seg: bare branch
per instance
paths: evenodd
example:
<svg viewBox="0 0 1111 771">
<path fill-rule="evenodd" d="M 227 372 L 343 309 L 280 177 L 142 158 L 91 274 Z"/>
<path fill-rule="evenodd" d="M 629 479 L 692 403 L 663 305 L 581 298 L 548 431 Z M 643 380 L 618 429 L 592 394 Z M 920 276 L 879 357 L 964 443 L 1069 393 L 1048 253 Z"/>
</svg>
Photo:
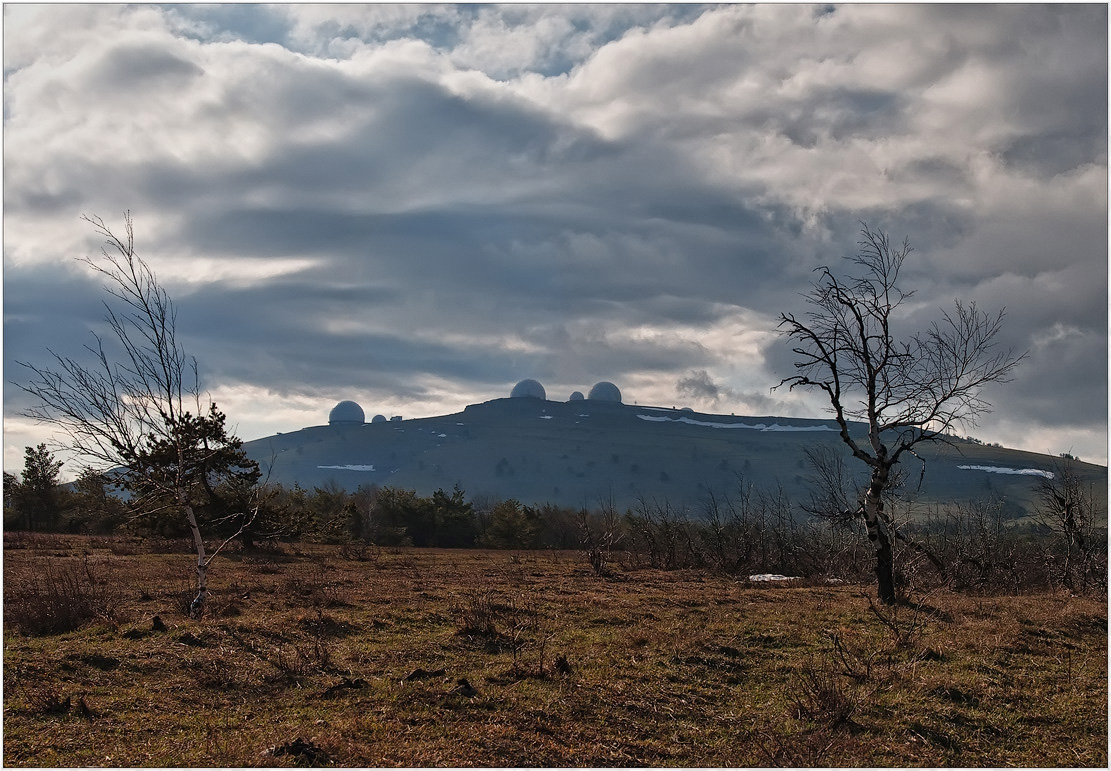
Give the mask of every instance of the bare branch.
<svg viewBox="0 0 1111 771">
<path fill-rule="evenodd" d="M 902 291 L 898 283 L 902 266 L 912 250 L 907 239 L 896 248 L 885 234 L 863 225 L 858 254 L 847 260 L 859 273 L 843 279 L 824 266 L 805 298 L 812 307 L 804 319 L 785 312 L 780 317 L 779 330 L 792 342 L 797 374 L 778 383 L 825 392 L 843 441 L 855 456 L 872 468 L 872 478 L 864 500 L 870 538 L 876 543 L 882 601 L 894 601 L 889 567 L 879 565 L 890 558 L 890 543 L 884 531 L 883 493 L 892 483 L 892 468 L 921 441 L 945 441 L 945 435 L 960 424 L 972 424 L 992 407 L 981 393 L 988 384 L 1007 382 L 1025 356 L 996 348 L 1005 312 L 992 315 L 979 310 L 974 303 L 959 302 L 926 330 L 900 339 L 896 331 L 900 308 L 914 293 Z M 868 432 L 868 446 L 852 437 L 849 422 L 864 422 Z"/>
<path fill-rule="evenodd" d="M 84 347 L 92 357 L 89 365 L 48 351 L 54 363 L 49 367 L 19 362 L 29 374 L 27 382 L 16 384 L 36 401 L 24 414 L 41 422 L 55 425 L 68 435 L 71 451 L 102 471 L 115 470 L 132 496 L 131 505 L 146 516 L 173 506 L 180 511 L 192 534 L 197 553 L 198 594 L 193 607 L 199 612 L 206 595 L 206 570 L 212 558 L 207 556 L 193 504 L 212 497 L 214 477 L 233 477 L 253 486 L 259 475 L 258 466 L 241 451 L 241 441 L 225 432 L 225 416 L 212 404 L 202 411 L 197 364 L 177 340 L 175 305 L 150 268 L 136 253 L 132 221 L 129 213 L 125 215 L 125 234 L 119 237 L 98 217 L 82 216 L 106 240 L 99 259 L 83 257 L 82 261 L 106 282 L 105 320 L 111 332 L 107 340 L 94 334 L 94 343 Z"/>
</svg>

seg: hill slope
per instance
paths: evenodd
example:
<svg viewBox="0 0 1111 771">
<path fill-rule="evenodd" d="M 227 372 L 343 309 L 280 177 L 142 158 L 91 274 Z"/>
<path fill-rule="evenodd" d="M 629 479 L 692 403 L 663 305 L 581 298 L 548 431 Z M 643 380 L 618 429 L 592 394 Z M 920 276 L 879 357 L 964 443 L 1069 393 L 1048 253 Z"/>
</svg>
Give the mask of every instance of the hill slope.
<svg viewBox="0 0 1111 771">
<path fill-rule="evenodd" d="M 596 506 L 600 498 L 612 496 L 620 508 L 634 506 L 640 497 L 682 505 L 696 505 L 710 492 L 720 496 L 736 489 L 739 474 L 748 482 L 770 488 L 779 485 L 796 501 L 807 497 L 812 473 L 805 460 L 804 447 L 824 443 L 844 451 L 834 421 L 767 417 L 736 417 L 596 401 L 555 402 L 534 398 L 506 398 L 473 405 L 457 414 L 400 421 L 311 427 L 245 443 L 248 454 L 270 470 L 273 481 L 310 488 L 332 481 L 351 491 L 362 484 L 402 487 L 425 494 L 457 484 L 471 496 L 485 494 L 535 504 L 547 502 L 570 506 Z M 1052 472 L 1057 461 L 1055 457 L 960 441 L 956 446 L 930 445 L 919 451 L 927 466 L 919 494 L 923 500 L 963 501 L 1002 492 L 1018 507 L 1029 508 L 1037 472 Z M 1107 496 L 1107 467 L 1080 463 L 1076 467 L 1096 485 L 1096 494 Z M 922 466 L 911 456 L 904 465 L 916 484 Z M 856 474 L 864 468 L 850 459 L 847 467 Z M 853 433 L 865 434 L 862 424 Z"/>
</svg>

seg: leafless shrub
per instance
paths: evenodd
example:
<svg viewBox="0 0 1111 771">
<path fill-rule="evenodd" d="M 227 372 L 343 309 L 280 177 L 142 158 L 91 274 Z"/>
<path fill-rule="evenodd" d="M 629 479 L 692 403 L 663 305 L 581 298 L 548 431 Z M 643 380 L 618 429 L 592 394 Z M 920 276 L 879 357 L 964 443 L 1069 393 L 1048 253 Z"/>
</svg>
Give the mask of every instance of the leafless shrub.
<svg viewBox="0 0 1111 771">
<path fill-rule="evenodd" d="M 291 603 L 300 606 L 307 605 L 312 608 L 337 607 L 348 605 L 337 582 L 333 580 L 330 568 L 325 559 L 311 559 L 307 562 L 293 567 L 288 573 L 283 582 L 283 590 L 288 596 Z"/>
<path fill-rule="evenodd" d="M 144 539 L 143 543 L 147 552 L 153 554 L 190 554 L 194 553 L 194 543 L 188 538 L 149 537 Z"/>
<path fill-rule="evenodd" d="M 307 661 L 318 671 L 324 673 L 335 672 L 337 668 L 332 656 L 332 649 L 325 639 L 323 634 L 314 634 L 310 640 L 297 648 L 298 654 L 303 660 Z"/>
<path fill-rule="evenodd" d="M 873 670 L 873 664 L 879 652 L 874 650 L 869 655 L 855 649 L 847 642 L 838 630 L 826 631 L 832 644 L 831 660 L 835 661 L 840 667 L 841 673 L 859 683 L 865 682 L 871 679 Z"/>
<path fill-rule="evenodd" d="M 118 622 L 119 606 L 118 590 L 111 579 L 99 577 L 87 558 L 83 564 L 46 562 L 35 575 L 20 575 L 7 580 L 5 588 L 4 621 L 26 635 L 35 636 L 58 634 L 75 630 L 94 621 Z"/>
<path fill-rule="evenodd" d="M 536 597 L 526 592 L 512 594 L 507 597 L 499 597 L 490 589 L 478 589 L 453 601 L 451 608 L 459 635 L 483 638 L 488 652 L 495 653 L 508 650 L 512 656 L 511 675 L 515 677 L 528 676 L 543 677 L 550 673 L 545 664 L 550 644 L 555 636 L 555 628 L 545 623 L 546 617 Z M 535 655 L 535 665 L 530 664 L 533 651 Z"/>
<path fill-rule="evenodd" d="M 312 668 L 309 660 L 304 656 L 299 648 L 279 642 L 267 658 L 268 662 L 290 683 L 297 683 L 311 672 Z"/>
<path fill-rule="evenodd" d="M 517 674 L 528 674 L 538 677 L 546 676 L 545 662 L 547 649 L 555 634 L 553 630 L 545 627 L 543 614 L 535 597 L 531 595 L 521 594 L 511 598 L 506 607 L 504 613 L 506 631 L 504 636 L 508 638 L 513 659 L 512 671 Z M 528 669 L 521 663 L 525 660 L 524 652 L 530 648 L 536 651 L 536 664 L 534 669 Z"/>
<path fill-rule="evenodd" d="M 24 698 L 27 704 L 27 709 L 31 714 L 58 715 L 67 713 L 71 707 L 71 697 L 67 696 L 63 699 L 60 691 L 52 684 L 35 681 L 29 683 L 25 683 L 22 689 Z"/>
<path fill-rule="evenodd" d="M 494 607 L 491 590 L 476 590 L 469 593 L 460 599 L 453 602 L 451 609 L 459 634 L 490 637 L 497 637 L 499 633 L 497 628 L 498 614 Z"/>
<path fill-rule="evenodd" d="M 84 549 L 103 549 L 116 556 L 131 556 L 141 553 L 141 539 L 134 536 L 108 535 L 92 536 L 84 540 Z"/>
<path fill-rule="evenodd" d="M 785 735 L 778 728 L 767 726 L 750 731 L 747 737 L 757 749 L 768 767 L 797 768 L 825 766 L 824 761 L 835 741 L 831 730 L 827 727 L 800 735 Z"/>
<path fill-rule="evenodd" d="M 203 657 L 191 663 L 190 668 L 194 671 L 196 682 L 203 687 L 214 690 L 231 690 L 237 688 L 239 684 L 239 668 L 233 663 L 218 657 Z"/>
<path fill-rule="evenodd" d="M 353 632 L 356 627 L 346 621 L 340 620 L 326 613 L 320 608 L 316 608 L 314 613 L 303 616 L 297 621 L 297 626 L 315 636 L 326 637 L 343 637 Z"/>
<path fill-rule="evenodd" d="M 349 561 L 370 562 L 377 567 L 382 555 L 382 548 L 378 545 L 359 540 L 347 540 L 342 543 L 339 548 L 339 553 L 342 558 Z"/>
<path fill-rule="evenodd" d="M 609 566 L 612 552 L 625 537 L 613 498 L 601 500 L 601 510 L 596 514 L 591 514 L 584 508 L 579 511 L 578 524 L 580 548 L 597 576 L 604 577 L 610 574 Z"/>
<path fill-rule="evenodd" d="M 306 642 L 288 645 L 280 641 L 266 659 L 288 683 L 299 685 L 304 678 L 315 673 L 327 673 L 337 671 L 332 655 L 332 649 L 322 634 L 315 634 Z"/>
<path fill-rule="evenodd" d="M 669 570 L 703 566 L 706 561 L 695 524 L 688 518 L 688 512 L 671 504 L 666 498 L 662 502 L 641 497 L 632 511 L 624 516 L 629 529 L 629 551 L 638 558 L 646 553 L 648 567 Z"/>
<path fill-rule="evenodd" d="M 1036 517 L 1039 524 L 1056 536 L 1058 547 L 1054 551 L 1054 578 L 1072 592 L 1084 593 L 1093 589 L 1107 590 L 1107 533 L 1096 526 L 1100 518 L 1106 519 L 1105 502 L 1096 495 L 1093 483 L 1083 479 L 1070 459 L 1066 459 L 1056 466 L 1052 477 L 1041 478 L 1037 487 L 1038 503 Z"/>
<path fill-rule="evenodd" d="M 883 627 L 890 633 L 890 638 L 894 648 L 906 651 L 919 650 L 931 620 L 947 621 L 952 619 L 947 613 L 932 606 L 927 603 L 929 594 L 913 602 L 902 597 L 894 605 L 878 607 L 868 595 L 861 594 L 868 600 L 870 610 Z"/>
<path fill-rule="evenodd" d="M 174 580 L 171 588 L 166 593 L 173 606 L 174 612 L 189 618 L 193 599 L 196 595 L 196 586 L 195 573 L 192 569 L 178 575 Z"/>
<path fill-rule="evenodd" d="M 4 549 L 32 549 L 41 551 L 52 550 L 61 550 L 69 548 L 70 544 L 63 535 L 50 533 L 43 533 L 31 531 L 13 530 L 4 533 Z"/>
<path fill-rule="evenodd" d="M 800 670 L 796 676 L 794 683 L 796 690 L 793 696 L 795 715 L 799 720 L 808 720 L 831 726 L 838 726 L 849 722 L 859 706 L 857 696 L 847 685 L 847 679 L 840 673 L 827 656 L 823 656 L 820 662 L 812 662 Z"/>
<path fill-rule="evenodd" d="M 929 512 L 922 527 L 922 538 L 946 565 L 944 579 L 957 591 L 986 591 L 1002 589 L 1018 589 L 1019 583 L 1014 568 L 1020 561 L 1018 552 L 1019 544 L 1006 520 L 1003 500 L 995 499 L 952 503 L 942 509 Z"/>
</svg>

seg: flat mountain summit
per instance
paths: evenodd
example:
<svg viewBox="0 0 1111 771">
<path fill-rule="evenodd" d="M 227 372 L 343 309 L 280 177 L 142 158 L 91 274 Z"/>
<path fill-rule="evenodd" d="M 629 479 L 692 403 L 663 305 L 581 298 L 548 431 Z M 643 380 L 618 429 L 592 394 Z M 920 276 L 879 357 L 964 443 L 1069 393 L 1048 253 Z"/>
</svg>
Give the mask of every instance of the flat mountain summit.
<svg viewBox="0 0 1111 771">
<path fill-rule="evenodd" d="M 824 444 L 846 454 L 846 469 L 862 480 L 865 468 L 848 455 L 833 420 L 717 415 L 672 408 L 630 405 L 590 399 L 564 402 L 519 397 L 490 400 L 450 415 L 405 420 L 335 423 L 245 442 L 244 448 L 276 482 L 308 488 L 334 483 L 350 491 L 364 484 L 412 489 L 423 495 L 458 485 L 471 497 L 515 498 L 524 503 L 594 508 L 610 498 L 621 509 L 635 507 L 640 500 L 696 508 L 712 494 L 720 499 L 736 493 L 740 484 L 781 492 L 798 502 L 809 498 L 815 472 L 806 461 L 805 448 Z M 921 462 L 909 454 L 902 463 L 909 489 L 922 502 L 961 502 L 1004 495 L 1014 517 L 1029 513 L 1039 477 L 1057 472 L 1061 458 L 954 439 L 953 444 L 920 445 Z M 1094 485 L 1094 494 L 1107 496 L 1107 467 L 1075 462 L 1073 467 Z M 858 423 L 852 432 L 863 437 L 866 428 Z"/>
</svg>

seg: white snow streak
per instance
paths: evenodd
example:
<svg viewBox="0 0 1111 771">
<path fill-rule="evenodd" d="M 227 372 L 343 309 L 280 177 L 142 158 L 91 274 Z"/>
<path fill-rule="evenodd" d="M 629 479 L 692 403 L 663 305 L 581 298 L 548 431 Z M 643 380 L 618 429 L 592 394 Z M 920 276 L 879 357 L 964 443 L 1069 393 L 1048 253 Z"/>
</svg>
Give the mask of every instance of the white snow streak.
<svg viewBox="0 0 1111 771">
<path fill-rule="evenodd" d="M 638 414 L 638 418 L 652 422 L 678 422 L 698 426 L 727 429 L 745 429 L 763 431 L 794 432 L 837 431 L 833 427 L 822 425 L 799 426 L 783 425 L 775 423 L 768 425 L 763 423 L 753 424 L 739 423 L 725 423 L 696 420 L 688 417 L 672 418 L 661 416 L 654 416 Z"/>
<path fill-rule="evenodd" d="M 968 470 L 978 470 L 988 472 L 1012 475 L 1018 475 L 1041 476 L 1052 480 L 1055 476 L 1053 472 L 1033 468 L 1017 469 L 1006 467 L 985 466 L 973 465 L 958 465 L 957 469 Z"/>
</svg>

